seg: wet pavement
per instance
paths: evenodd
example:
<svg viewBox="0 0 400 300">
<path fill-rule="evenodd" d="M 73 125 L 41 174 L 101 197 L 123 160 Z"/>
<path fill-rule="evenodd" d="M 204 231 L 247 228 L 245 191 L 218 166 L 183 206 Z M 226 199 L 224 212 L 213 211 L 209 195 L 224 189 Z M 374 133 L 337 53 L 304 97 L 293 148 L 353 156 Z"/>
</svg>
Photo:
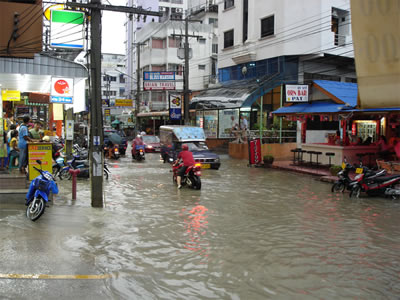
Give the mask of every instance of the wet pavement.
<svg viewBox="0 0 400 300">
<path fill-rule="evenodd" d="M 169 165 L 161 163 L 157 154 L 149 154 L 145 162 L 134 162 L 128 156 L 118 161 L 110 161 L 111 178 L 105 185 L 105 209 L 91 208 L 88 180 L 80 180 L 78 184 L 78 200 L 71 202 L 71 181 L 59 182 L 61 193 L 35 224 L 24 217 L 24 206 L 10 203 L 0 204 L 0 299 L 28 298 L 93 299 L 397 299 L 400 292 L 400 237 L 398 230 L 400 215 L 400 202 L 382 198 L 370 198 L 350 199 L 347 194 L 331 194 L 329 184 L 320 182 L 310 176 L 271 169 L 248 168 L 245 161 L 233 160 L 222 154 L 221 170 L 204 170 L 202 178 L 202 189 L 198 191 L 187 189 L 177 190 L 173 183 Z M 40 275 L 47 277 L 36 279 L 29 278 Z"/>
</svg>

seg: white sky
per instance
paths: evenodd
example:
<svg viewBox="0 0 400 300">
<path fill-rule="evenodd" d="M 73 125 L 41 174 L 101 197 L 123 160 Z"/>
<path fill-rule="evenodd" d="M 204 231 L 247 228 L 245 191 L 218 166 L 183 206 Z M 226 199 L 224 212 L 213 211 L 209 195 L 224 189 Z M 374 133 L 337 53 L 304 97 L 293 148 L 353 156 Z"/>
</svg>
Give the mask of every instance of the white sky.
<svg viewBox="0 0 400 300">
<path fill-rule="evenodd" d="M 106 53 L 125 54 L 125 47 L 124 42 L 126 38 L 124 24 L 126 20 L 126 13 L 104 11 L 102 17 L 102 52 Z M 103 0 L 102 3 L 108 5 L 110 4 L 115 5 L 126 6 L 126 0 L 113 0 L 105 1 Z"/>
</svg>

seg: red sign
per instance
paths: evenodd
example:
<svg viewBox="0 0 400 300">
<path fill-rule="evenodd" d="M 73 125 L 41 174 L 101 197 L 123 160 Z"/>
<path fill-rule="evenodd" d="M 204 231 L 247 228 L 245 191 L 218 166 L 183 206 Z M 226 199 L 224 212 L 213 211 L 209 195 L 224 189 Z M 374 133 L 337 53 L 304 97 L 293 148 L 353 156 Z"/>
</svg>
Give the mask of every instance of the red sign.
<svg viewBox="0 0 400 300">
<path fill-rule="evenodd" d="M 260 139 L 253 139 L 255 140 L 251 140 L 249 144 L 250 150 L 249 149 L 250 154 L 249 161 L 250 159 L 250 164 L 260 164 L 262 160 L 261 155 L 261 144 Z"/>
</svg>

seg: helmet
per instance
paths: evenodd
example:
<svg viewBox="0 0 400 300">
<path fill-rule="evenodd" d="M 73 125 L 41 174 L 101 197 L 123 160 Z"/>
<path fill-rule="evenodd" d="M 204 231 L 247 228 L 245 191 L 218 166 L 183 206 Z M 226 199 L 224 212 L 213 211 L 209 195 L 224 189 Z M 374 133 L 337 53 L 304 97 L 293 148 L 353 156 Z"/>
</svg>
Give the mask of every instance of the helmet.
<svg viewBox="0 0 400 300">
<path fill-rule="evenodd" d="M 182 146 L 182 150 L 185 151 L 187 151 L 189 148 L 187 144 L 183 144 Z"/>
<path fill-rule="evenodd" d="M 46 142 L 50 142 L 50 137 L 48 136 L 44 136 L 42 140 Z"/>
<path fill-rule="evenodd" d="M 137 136 L 137 138 L 141 138 L 142 137 L 139 133 Z"/>
</svg>

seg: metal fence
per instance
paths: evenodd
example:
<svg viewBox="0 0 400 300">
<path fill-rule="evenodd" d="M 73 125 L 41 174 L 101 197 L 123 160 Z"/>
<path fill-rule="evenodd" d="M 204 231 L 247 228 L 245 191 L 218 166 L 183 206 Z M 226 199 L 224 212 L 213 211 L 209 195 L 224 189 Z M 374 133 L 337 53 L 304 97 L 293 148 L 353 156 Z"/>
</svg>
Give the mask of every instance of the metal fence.
<svg viewBox="0 0 400 300">
<path fill-rule="evenodd" d="M 297 132 L 296 130 L 266 130 L 262 131 L 262 142 L 265 143 L 292 143 L 296 142 Z M 259 138 L 260 136 L 260 131 L 258 130 L 251 130 L 246 132 L 249 139 L 255 138 Z"/>
</svg>

